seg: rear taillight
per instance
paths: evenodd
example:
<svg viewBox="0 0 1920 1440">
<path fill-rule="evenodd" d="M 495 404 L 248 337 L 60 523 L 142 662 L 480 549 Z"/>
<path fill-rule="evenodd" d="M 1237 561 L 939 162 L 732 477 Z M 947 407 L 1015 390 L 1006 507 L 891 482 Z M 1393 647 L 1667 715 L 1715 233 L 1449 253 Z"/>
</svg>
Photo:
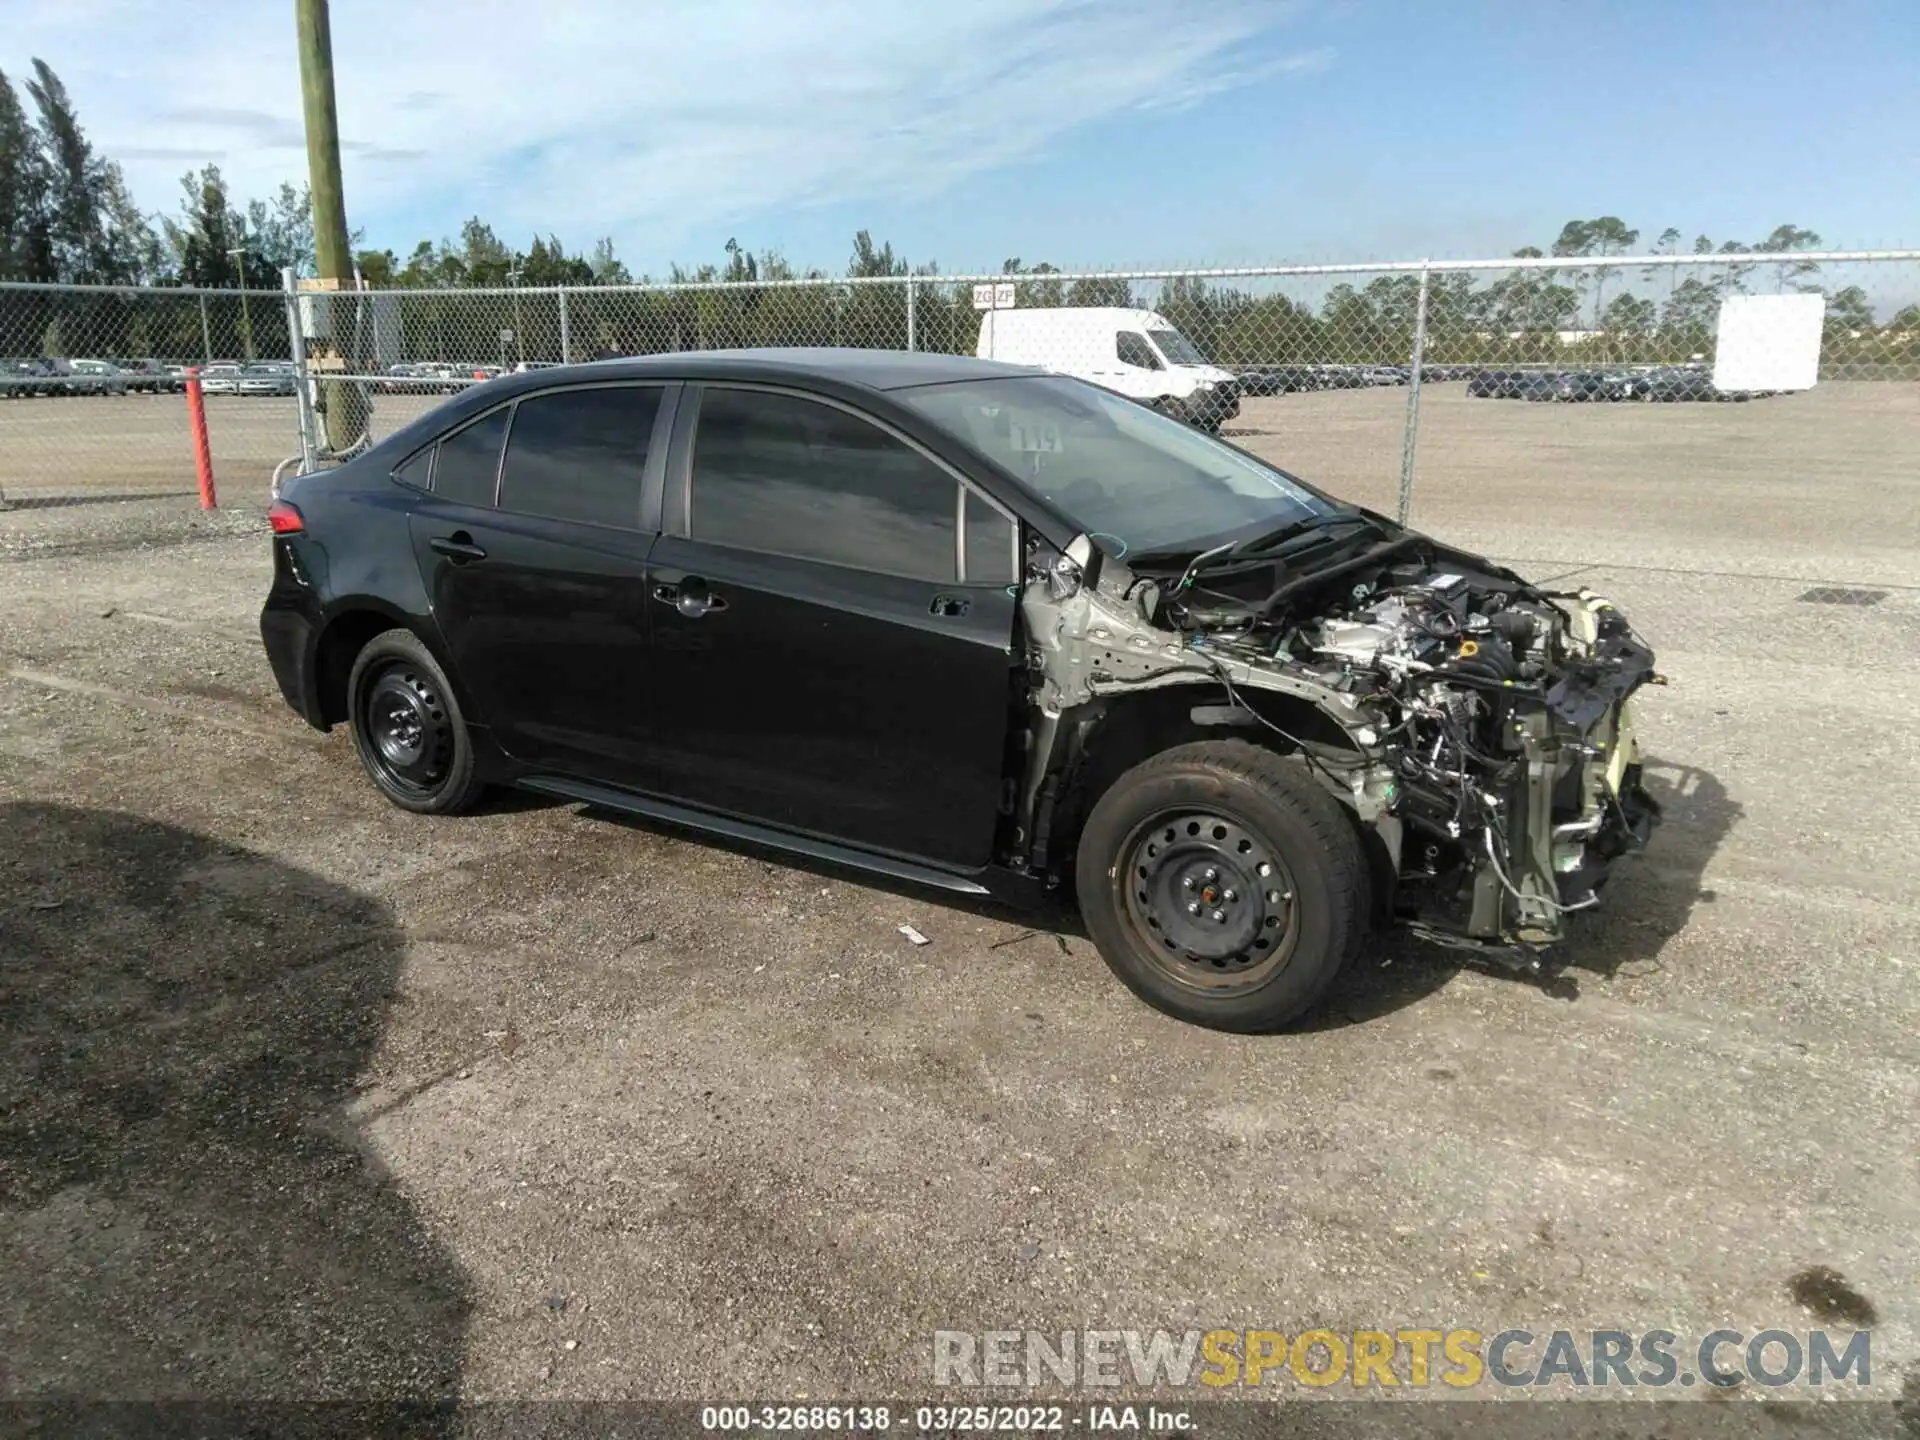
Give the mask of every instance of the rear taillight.
<svg viewBox="0 0 1920 1440">
<path fill-rule="evenodd" d="M 277 500 L 270 505 L 267 516 L 271 529 L 276 535 L 304 533 L 304 519 L 297 507 L 285 500 Z"/>
</svg>

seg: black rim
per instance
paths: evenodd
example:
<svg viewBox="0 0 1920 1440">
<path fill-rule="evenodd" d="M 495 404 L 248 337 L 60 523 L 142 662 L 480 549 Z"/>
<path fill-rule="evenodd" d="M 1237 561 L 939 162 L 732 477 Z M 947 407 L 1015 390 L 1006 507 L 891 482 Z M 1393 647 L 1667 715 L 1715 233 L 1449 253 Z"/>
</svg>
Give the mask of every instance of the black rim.
<svg viewBox="0 0 1920 1440">
<path fill-rule="evenodd" d="M 1136 827 L 1121 850 L 1121 863 L 1115 874 L 1125 913 L 1140 943 L 1162 971 L 1182 985 L 1213 991 L 1245 989 L 1261 983 L 1290 960 L 1299 938 L 1297 886 L 1277 851 L 1253 829 L 1229 815 L 1208 810 L 1182 809 L 1160 813 Z"/>
<path fill-rule="evenodd" d="M 454 755 L 454 736 L 451 718 L 435 683 L 412 664 L 400 661 L 381 670 L 366 687 L 360 717 L 369 755 L 383 778 L 397 789 L 416 794 L 430 794 L 448 777 Z"/>
</svg>

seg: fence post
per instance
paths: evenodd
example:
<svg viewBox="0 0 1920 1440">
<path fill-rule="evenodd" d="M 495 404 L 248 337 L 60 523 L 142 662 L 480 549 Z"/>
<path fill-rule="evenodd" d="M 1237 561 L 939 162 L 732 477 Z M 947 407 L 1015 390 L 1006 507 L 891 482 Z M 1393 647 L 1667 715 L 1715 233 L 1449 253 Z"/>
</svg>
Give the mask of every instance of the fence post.
<svg viewBox="0 0 1920 1440">
<path fill-rule="evenodd" d="M 1419 415 L 1430 288 L 1430 263 L 1423 261 L 1420 272 L 1408 389 L 1408 398 L 1404 432 L 1397 516 L 1399 523 L 1405 526 L 1410 516 Z"/>
<path fill-rule="evenodd" d="M 199 315 L 203 341 L 203 361 L 210 364 L 213 359 L 211 347 L 206 295 L 203 293 L 198 296 Z"/>
<path fill-rule="evenodd" d="M 906 349 L 911 352 L 917 350 L 916 315 L 916 287 L 914 277 L 910 275 L 905 278 L 906 306 Z"/>
<path fill-rule="evenodd" d="M 186 396 L 201 508 L 206 511 L 216 508 L 214 481 L 202 389 L 198 368 L 188 367 L 186 373 Z"/>
<path fill-rule="evenodd" d="M 315 467 L 315 421 L 312 411 L 312 393 L 295 270 L 289 266 L 282 269 L 283 287 L 286 305 L 290 352 L 295 372 L 296 388 L 296 410 L 301 458 L 301 474 L 310 473 Z"/>
<path fill-rule="evenodd" d="M 559 324 L 559 340 L 562 363 L 571 363 L 570 346 L 570 332 L 568 294 L 566 287 L 561 286 L 558 290 Z"/>
</svg>

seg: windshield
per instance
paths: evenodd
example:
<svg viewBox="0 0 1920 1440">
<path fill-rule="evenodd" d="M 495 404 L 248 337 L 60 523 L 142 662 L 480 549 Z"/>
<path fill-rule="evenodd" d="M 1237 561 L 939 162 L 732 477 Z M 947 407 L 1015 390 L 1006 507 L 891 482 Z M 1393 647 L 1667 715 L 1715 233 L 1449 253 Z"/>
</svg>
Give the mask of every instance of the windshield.
<svg viewBox="0 0 1920 1440">
<path fill-rule="evenodd" d="M 1114 553 L 1188 552 L 1334 511 L 1332 506 L 1288 475 L 1191 428 L 1108 391 L 1068 377 L 1046 375 L 913 387 L 895 393 L 900 400 L 996 461 L 1090 533 L 1117 543 Z"/>
<path fill-rule="evenodd" d="M 1203 366 L 1209 363 L 1191 342 L 1180 332 L 1171 328 L 1149 328 L 1146 334 L 1170 364 Z"/>
</svg>

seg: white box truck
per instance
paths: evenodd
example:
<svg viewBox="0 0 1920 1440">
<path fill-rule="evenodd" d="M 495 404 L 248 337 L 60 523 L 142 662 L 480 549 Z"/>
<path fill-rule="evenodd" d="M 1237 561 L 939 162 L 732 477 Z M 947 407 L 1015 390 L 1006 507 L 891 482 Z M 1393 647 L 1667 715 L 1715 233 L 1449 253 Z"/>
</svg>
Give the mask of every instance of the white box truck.
<svg viewBox="0 0 1920 1440">
<path fill-rule="evenodd" d="M 1240 387 L 1233 374 L 1208 363 L 1193 344 L 1162 316 L 1150 310 L 1113 307 L 991 309 L 983 313 L 977 351 L 979 357 L 1035 366 L 1088 381 L 1211 431 L 1239 413 Z"/>
</svg>

